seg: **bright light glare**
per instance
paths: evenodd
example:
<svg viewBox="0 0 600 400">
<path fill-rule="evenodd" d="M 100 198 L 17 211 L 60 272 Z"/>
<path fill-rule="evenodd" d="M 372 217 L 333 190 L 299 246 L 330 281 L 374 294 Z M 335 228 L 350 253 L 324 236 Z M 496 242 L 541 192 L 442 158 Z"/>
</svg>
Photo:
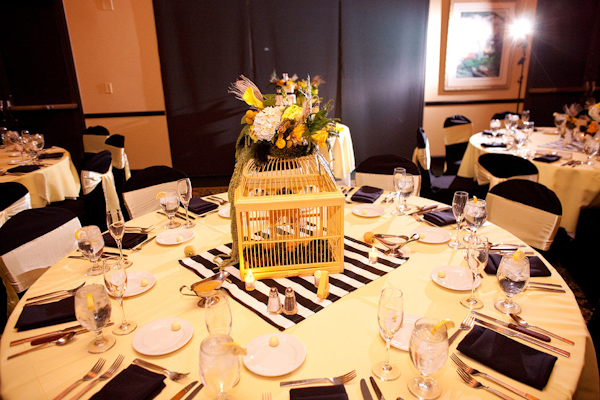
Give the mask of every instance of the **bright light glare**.
<svg viewBox="0 0 600 400">
<path fill-rule="evenodd" d="M 533 29 L 532 23 L 530 20 L 523 18 L 515 21 L 511 27 L 511 35 L 516 39 L 524 39 L 528 35 L 532 33 Z"/>
</svg>

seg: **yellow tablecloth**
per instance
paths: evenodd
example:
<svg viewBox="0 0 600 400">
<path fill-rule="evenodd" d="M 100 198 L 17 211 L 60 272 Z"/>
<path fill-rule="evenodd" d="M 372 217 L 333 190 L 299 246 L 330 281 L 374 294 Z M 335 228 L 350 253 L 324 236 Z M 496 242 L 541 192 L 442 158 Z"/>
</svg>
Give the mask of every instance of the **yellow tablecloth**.
<svg viewBox="0 0 600 400">
<path fill-rule="evenodd" d="M 562 159 L 553 163 L 532 161 L 539 170 L 539 182 L 555 192 L 561 202 L 563 210 L 561 225 L 567 232 L 575 232 L 581 208 L 588 206 L 600 195 L 600 161 L 595 160 L 595 165 L 561 166 L 568 160 Z M 506 153 L 506 149 L 492 148 L 483 148 L 480 143 L 490 142 L 492 137 L 479 134 L 472 135 L 457 176 L 471 178 L 476 178 L 476 171 L 475 164 L 479 156 L 487 152 Z M 535 152 L 545 153 L 555 151 L 571 154 L 573 160 L 587 161 L 586 155 L 581 152 L 573 152 L 562 150 L 555 150 L 544 147 L 545 144 L 558 140 L 560 136 L 553 134 L 555 128 L 542 128 L 532 134 L 527 148 Z"/>
<path fill-rule="evenodd" d="M 43 207 L 52 202 L 62 201 L 68 198 L 78 198 L 81 186 L 79 177 L 77 171 L 71 160 L 69 152 L 61 148 L 53 147 L 46 150 L 47 153 L 64 152 L 63 156 L 58 159 L 47 159 L 41 160 L 43 165 L 40 169 L 21 175 L 17 175 L 8 173 L 0 176 L 0 182 L 17 182 L 26 186 L 29 191 L 33 208 Z M 12 156 L 14 151 L 0 150 L 0 168 L 8 169 L 18 166 L 9 163 L 14 160 L 20 160 L 20 156 L 16 157 Z"/>
<path fill-rule="evenodd" d="M 9 341 L 39 333 L 55 330 L 58 326 L 17 333 L 13 328 L 22 308 L 22 301 L 10 317 L 1 342 L 0 370 L 1 376 L 1 393 L 3 399 L 51 399 L 86 373 L 101 356 L 107 359 L 107 366 L 120 354 L 125 354 L 124 368 L 138 356 L 173 370 L 192 373 L 181 383 L 165 380 L 166 387 L 157 398 L 169 399 L 187 383 L 200 379 L 198 368 L 199 344 L 207 334 L 204 319 L 204 311 L 196 306 L 197 299 L 180 295 L 179 288 L 200 280 L 197 276 L 178 264 L 186 244 L 193 244 L 200 253 L 230 241 L 229 220 L 214 214 L 196 219 L 195 236 L 189 243 L 173 246 L 163 246 L 153 242 L 144 247 L 143 251 L 129 255 L 134 264 L 128 271 L 150 271 L 157 279 L 156 285 L 146 293 L 124 300 L 127 318 L 138 322 L 138 329 L 159 318 L 180 317 L 192 323 L 195 333 L 188 344 L 173 353 L 156 357 L 141 356 L 132 349 L 132 335 L 118 337 L 116 346 L 102 355 L 87 354 L 84 348 L 92 338 L 92 334 L 79 335 L 69 346 L 44 349 L 7 361 L 7 356 L 29 346 L 20 345 L 10 348 Z M 305 361 L 297 370 L 283 377 L 268 378 L 259 376 L 242 367 L 240 382 L 231 393 L 234 399 L 260 399 L 263 392 L 271 392 L 276 400 L 289 399 L 289 388 L 280 388 L 279 382 L 285 380 L 338 375 L 356 368 L 358 377 L 345 385 L 350 399 L 362 399 L 359 384 L 360 378 L 368 378 L 373 363 L 383 359 L 386 345 L 379 335 L 376 313 L 379 292 L 385 286 L 392 285 L 403 289 L 405 313 L 440 318 L 450 318 L 458 324 L 468 313 L 458 302 L 469 293 L 443 289 L 430 279 L 430 270 L 443 265 L 466 266 L 461 251 L 452 250 L 445 244 L 427 244 L 414 242 L 408 245 L 410 259 L 396 270 L 353 292 L 284 332 L 300 339 L 308 351 Z M 591 340 L 573 295 L 561 277 L 554 271 L 551 277 L 535 279 L 560 284 L 568 290 L 564 295 L 530 290 L 515 299 L 524 309 L 522 316 L 531 323 L 541 326 L 575 341 L 575 346 L 552 340 L 554 344 L 571 352 L 571 358 L 559 356 L 547 386 L 542 392 L 505 377 L 463 356 L 472 366 L 493 374 L 541 399 L 569 399 L 579 390 L 578 398 L 598 399 L 598 372 Z M 82 282 L 102 284 L 102 277 L 85 277 L 84 272 L 90 266 L 87 261 L 65 258 L 46 272 L 29 290 L 28 297 L 59 289 L 75 287 Z M 393 206 L 387 205 L 385 214 L 379 218 L 364 218 L 351 213 L 352 204 L 345 207 L 345 235 L 360 239 L 365 232 L 408 234 L 422 224 L 409 217 L 392 217 L 389 213 Z M 232 338 L 243 344 L 262 334 L 275 333 L 276 329 L 234 300 L 230 300 L 233 317 Z M 496 398 L 489 393 L 467 387 L 460 379 L 453 362 L 449 360 L 436 376 L 443 389 L 441 399 L 465 399 Z M 407 352 L 391 348 L 391 360 L 400 365 L 403 374 L 398 380 L 378 383 L 386 399 L 413 398 L 407 388 L 407 381 L 417 375 Z M 495 277 L 485 275 L 478 295 L 485 301 L 484 313 L 508 320 L 494 309 L 493 302 L 500 296 Z M 493 242 L 514 242 L 518 240 L 508 232 L 488 224 L 479 230 Z M 167 219 L 155 212 L 130 222 L 135 226 L 162 225 Z M 122 319 L 117 303 L 113 301 L 113 320 L 118 322 Z M 431 201 L 412 196 L 407 203 L 422 205 Z M 215 397 L 204 388 L 195 399 L 202 400 Z M 86 399 L 101 388 L 101 383 L 87 394 Z M 454 352 L 464 333 L 449 349 Z M 158 228 L 152 234 L 160 233 L 164 228 Z M 586 378 L 580 383 L 582 373 Z"/>
</svg>

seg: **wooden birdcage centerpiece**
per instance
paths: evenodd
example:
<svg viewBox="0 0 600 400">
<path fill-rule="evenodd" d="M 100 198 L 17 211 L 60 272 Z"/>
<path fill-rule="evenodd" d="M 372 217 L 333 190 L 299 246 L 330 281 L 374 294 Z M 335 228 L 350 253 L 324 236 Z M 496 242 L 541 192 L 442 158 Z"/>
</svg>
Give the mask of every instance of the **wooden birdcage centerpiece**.
<svg viewBox="0 0 600 400">
<path fill-rule="evenodd" d="M 338 273 L 343 271 L 343 217 L 344 197 L 335 186 L 335 181 L 327 163 L 318 151 L 311 154 L 296 158 L 270 158 L 265 164 L 252 159 L 244 166 L 240 182 L 234 194 L 240 271 L 243 280 L 250 270 L 255 279 L 308 275 L 320 270 Z"/>
</svg>

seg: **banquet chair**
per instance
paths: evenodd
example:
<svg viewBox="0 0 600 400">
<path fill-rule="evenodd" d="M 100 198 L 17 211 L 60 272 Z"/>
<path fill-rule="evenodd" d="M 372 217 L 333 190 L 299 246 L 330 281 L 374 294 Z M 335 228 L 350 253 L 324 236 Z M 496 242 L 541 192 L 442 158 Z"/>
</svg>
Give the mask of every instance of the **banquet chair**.
<svg viewBox="0 0 600 400">
<path fill-rule="evenodd" d="M 108 137 L 105 142 L 105 149 L 110 151 L 112 159 L 112 170 L 116 188 L 119 199 L 121 205 L 123 205 L 122 193 L 124 182 L 131 177 L 131 173 L 128 158 L 125 152 L 124 144 L 125 140 L 124 135 L 115 134 Z"/>
<path fill-rule="evenodd" d="M 455 114 L 445 119 L 444 126 L 444 141 L 446 152 L 446 167 L 445 174 L 450 175 L 456 175 L 460 166 L 464 154 L 467 148 L 469 140 L 473 133 L 472 122 L 466 117 L 459 114 Z"/>
<path fill-rule="evenodd" d="M 517 113 L 509 111 L 502 111 L 504 112 L 499 112 L 494 114 L 492 118 L 493 119 L 498 119 L 502 121 L 503 121 L 506 115 L 509 114 L 518 115 L 520 119 L 521 117 L 521 115 Z"/>
<path fill-rule="evenodd" d="M 84 217 L 82 222 L 86 225 L 96 225 L 102 230 L 106 230 L 106 211 L 112 209 L 120 209 L 119 201 L 112 172 L 112 159 L 111 154 L 107 149 L 94 155 L 82 165 L 81 180 L 84 204 Z"/>
<path fill-rule="evenodd" d="M 396 191 L 393 181 L 393 176 L 394 168 L 399 167 L 404 167 L 407 173 L 412 174 L 415 178 L 415 187 L 414 194 L 419 196 L 421 187 L 421 177 L 419 169 L 415 163 L 406 158 L 389 154 L 383 155 L 373 156 L 364 161 L 356 168 L 355 177 L 355 183 L 357 187 L 366 186 L 376 187 L 388 191 Z"/>
<path fill-rule="evenodd" d="M 479 185 L 489 184 L 489 189 L 502 182 L 512 179 L 523 179 L 537 182 L 539 173 L 537 167 L 530 161 L 520 157 L 508 154 L 485 153 L 481 155 L 476 162 L 476 176 Z"/>
<path fill-rule="evenodd" d="M 109 130 L 102 126 L 93 126 L 86 129 L 83 134 L 83 141 L 84 153 L 86 153 L 86 158 L 88 158 L 92 155 L 100 152 L 105 150 L 105 142 L 110 135 Z"/>
<path fill-rule="evenodd" d="M 31 198 L 28 189 L 23 185 L 17 182 L 7 182 L 3 183 L 0 183 L 0 227 L 10 218 L 21 211 L 31 208 Z"/>
<path fill-rule="evenodd" d="M 486 198 L 488 217 L 489 221 L 507 230 L 534 248 L 544 251 L 550 249 L 560 225 L 562 214 L 562 207 L 560 201 L 554 192 L 543 185 L 529 180 L 513 179 L 497 184 L 491 189 Z"/>
<path fill-rule="evenodd" d="M 160 209 L 159 203 L 156 199 L 156 194 L 161 191 L 170 190 L 176 190 L 176 184 L 177 180 L 188 177 L 184 173 L 176 169 L 165 166 L 152 166 L 139 171 L 135 172 L 131 178 L 125 182 L 123 189 L 123 199 L 128 216 L 132 219 L 156 210 Z"/>
</svg>

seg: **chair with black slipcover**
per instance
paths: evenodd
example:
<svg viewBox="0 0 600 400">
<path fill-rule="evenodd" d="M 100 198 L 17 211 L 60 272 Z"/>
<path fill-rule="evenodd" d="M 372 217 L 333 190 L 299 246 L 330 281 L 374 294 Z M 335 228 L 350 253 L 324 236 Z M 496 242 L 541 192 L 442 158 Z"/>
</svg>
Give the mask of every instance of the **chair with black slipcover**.
<svg viewBox="0 0 600 400">
<path fill-rule="evenodd" d="M 446 168 L 444 174 L 449 175 L 456 175 L 460 166 L 470 138 L 473 133 L 472 123 L 465 115 L 455 114 L 445 119 L 444 124 L 444 141 L 446 152 Z"/>
<path fill-rule="evenodd" d="M 184 173 L 176 169 L 166 166 L 152 166 L 139 171 L 135 172 L 131 178 L 125 182 L 123 189 L 123 198 L 126 209 L 130 218 L 135 218 L 150 212 L 160 209 L 159 203 L 156 199 L 156 194 L 161 191 L 170 190 L 176 190 L 176 184 L 177 180 L 188 177 Z"/>
<path fill-rule="evenodd" d="M 111 154 L 107 149 L 94 155 L 83 164 L 81 174 L 81 182 L 83 194 L 85 211 L 83 221 L 84 225 L 97 225 L 102 231 L 106 229 L 106 211 L 113 209 L 120 209 L 119 201 L 112 172 L 112 158 Z"/>
<path fill-rule="evenodd" d="M 105 141 L 109 138 L 110 134 L 107 128 L 97 125 L 99 126 L 93 126 L 86 128 L 83 134 L 83 143 L 85 158 L 89 158 L 92 155 L 100 152 L 105 150 Z"/>
<path fill-rule="evenodd" d="M 529 180 L 517 179 L 512 179 L 500 183 L 491 188 L 486 198 L 488 217 L 489 221 L 507 230 L 534 248 L 544 251 L 550 249 L 560 225 L 562 214 L 562 207 L 560 201 L 554 192 L 543 185 Z"/>
<path fill-rule="evenodd" d="M 521 117 L 521 115 L 517 113 L 509 111 L 502 111 L 504 112 L 499 112 L 494 114 L 492 118 L 493 119 L 500 119 L 502 122 L 507 114 L 518 115 L 520 119 Z"/>
<path fill-rule="evenodd" d="M 487 153 L 481 155 L 476 162 L 476 174 L 479 185 L 489 184 L 490 191 L 496 185 L 510 179 L 522 179 L 537 182 L 539 173 L 537 168 L 531 161 L 514 155 L 506 154 Z"/>
<path fill-rule="evenodd" d="M 112 159 L 112 170 L 115 182 L 115 186 L 119 197 L 120 204 L 123 206 L 122 192 L 125 181 L 131 177 L 131 173 L 128 158 L 125 152 L 125 139 L 123 135 L 115 134 L 109 137 L 105 142 L 105 149 L 110 151 Z"/>
<path fill-rule="evenodd" d="M 0 227 L 10 218 L 21 211 L 31 208 L 31 198 L 28 189 L 23 185 L 17 182 L 7 182 L 3 183 L 0 183 Z"/>
<path fill-rule="evenodd" d="M 406 158 L 389 154 L 383 155 L 373 156 L 364 161 L 356 168 L 355 175 L 355 180 L 356 186 L 370 186 L 375 187 L 389 191 L 396 191 L 393 181 L 393 176 L 394 168 L 399 167 L 404 167 L 407 173 L 412 174 L 415 178 L 415 187 L 414 194 L 419 196 L 421 185 L 421 178 L 419 169 L 415 163 Z"/>
</svg>

